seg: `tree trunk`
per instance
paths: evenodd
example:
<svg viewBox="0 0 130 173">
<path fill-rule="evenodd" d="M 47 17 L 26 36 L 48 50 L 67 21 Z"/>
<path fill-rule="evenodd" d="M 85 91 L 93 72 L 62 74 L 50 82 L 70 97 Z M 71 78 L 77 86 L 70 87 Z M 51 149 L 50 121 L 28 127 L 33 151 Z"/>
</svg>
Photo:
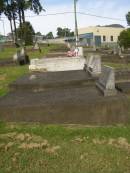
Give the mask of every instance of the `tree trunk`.
<svg viewBox="0 0 130 173">
<path fill-rule="evenodd" d="M 19 17 L 20 29 L 22 26 L 22 18 L 21 13 L 21 9 L 19 7 L 18 13 Z"/>
<path fill-rule="evenodd" d="M 24 9 L 22 8 L 21 10 L 23 23 L 25 23 L 25 18 Z"/>
<path fill-rule="evenodd" d="M 17 32 L 16 25 L 15 16 L 13 12 L 13 21 L 14 27 L 15 39 L 15 43 L 17 43 Z"/>
<path fill-rule="evenodd" d="M 13 31 L 12 21 L 13 20 L 9 19 L 11 31 L 12 36 L 12 40 L 15 41 Z"/>
</svg>

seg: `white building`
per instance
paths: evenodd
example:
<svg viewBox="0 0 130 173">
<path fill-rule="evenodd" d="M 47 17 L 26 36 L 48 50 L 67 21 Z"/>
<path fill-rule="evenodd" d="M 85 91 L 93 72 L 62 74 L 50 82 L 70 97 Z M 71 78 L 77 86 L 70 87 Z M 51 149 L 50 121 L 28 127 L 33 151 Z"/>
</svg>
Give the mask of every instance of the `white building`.
<svg viewBox="0 0 130 173">
<path fill-rule="evenodd" d="M 114 25 L 102 26 L 92 26 L 84 28 L 82 28 L 78 30 L 79 34 L 80 42 L 81 44 L 91 46 L 93 45 L 100 46 L 117 44 L 118 40 L 118 38 L 120 34 L 123 30 L 124 30 L 126 29 L 122 26 L 117 24 L 112 24 Z"/>
</svg>

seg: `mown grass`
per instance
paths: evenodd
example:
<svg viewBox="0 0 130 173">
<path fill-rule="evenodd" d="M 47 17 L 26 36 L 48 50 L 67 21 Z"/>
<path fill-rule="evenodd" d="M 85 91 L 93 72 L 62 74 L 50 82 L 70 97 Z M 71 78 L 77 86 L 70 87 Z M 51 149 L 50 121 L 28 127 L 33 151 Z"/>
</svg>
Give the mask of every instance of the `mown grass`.
<svg viewBox="0 0 130 173">
<path fill-rule="evenodd" d="M 104 62 L 103 65 L 111 66 L 112 67 L 116 69 L 129 69 L 130 71 L 130 63 L 126 64 L 121 63 L 123 64 L 119 63 L 112 63 Z"/>
<path fill-rule="evenodd" d="M 0 67 L 0 96 L 2 96 L 6 94 L 7 92 L 8 94 L 9 89 L 8 85 L 14 81 L 18 78 L 24 75 L 25 74 L 27 74 L 29 70 L 28 71 L 28 66 L 13 66 L 11 67 Z"/>
<path fill-rule="evenodd" d="M 18 78 L 28 73 L 29 72 L 28 67 L 29 66 L 12 66 L 6 67 L 6 66 L 4 67 L 0 67 L 0 96 L 3 96 L 8 93 L 9 89 L 8 85 L 14 81 Z M 41 47 L 41 53 L 38 51 L 31 51 L 31 46 L 27 47 L 28 51 L 28 56 L 29 54 L 30 59 L 35 58 L 41 58 L 51 51 L 52 50 L 56 50 L 54 49 L 60 48 L 60 45 L 50 44 L 50 46 L 49 46 L 46 44 L 44 45 L 39 46 Z M 12 58 L 13 54 L 16 52 L 16 48 L 4 48 L 4 51 L 0 52 L 0 61 L 1 59 L 5 59 L 5 60 L 9 58 Z"/>
<path fill-rule="evenodd" d="M 113 127 L 96 127 L 74 126 L 56 126 L 52 125 L 32 124 L 26 124 L 0 123 L 0 172 L 5 173 L 9 172 L 18 173 L 31 173 L 29 172 L 38 173 L 36 172 L 43 173 L 87 173 L 129 173 L 130 171 L 130 126 L 124 127 L 125 126 Z M 39 136 L 44 140 L 46 139 L 51 147 L 58 146 L 59 149 L 54 152 L 51 149 L 49 153 L 47 148 L 40 148 L 34 147 L 30 148 L 19 148 L 19 146 L 24 143 L 31 143 L 31 145 L 40 143 Z M 30 141 L 26 141 L 26 139 L 19 139 L 19 140 L 15 137 L 11 138 L 12 133 L 22 134 L 23 135 L 28 134 L 33 137 Z M 7 148 L 7 145 L 12 141 L 13 145 Z M 114 140 L 114 144 L 110 144 L 110 140 Z M 34 135 L 37 142 L 33 141 Z M 120 138 L 120 143 L 116 143 Z M 8 135 L 10 137 L 5 137 Z"/>
<path fill-rule="evenodd" d="M 30 59 L 35 58 L 40 58 L 42 57 L 52 50 L 57 48 L 58 46 L 59 48 L 59 45 L 51 44 L 49 46 L 46 44 L 42 44 L 41 46 L 40 44 L 41 52 L 38 51 L 40 50 L 33 50 L 32 46 L 28 46 L 26 47 L 28 54 L 30 58 Z M 3 51 L 0 51 L 0 60 L 12 59 L 14 54 L 17 53 L 15 52 L 21 48 L 18 48 L 18 49 L 14 47 L 5 47 Z"/>
</svg>

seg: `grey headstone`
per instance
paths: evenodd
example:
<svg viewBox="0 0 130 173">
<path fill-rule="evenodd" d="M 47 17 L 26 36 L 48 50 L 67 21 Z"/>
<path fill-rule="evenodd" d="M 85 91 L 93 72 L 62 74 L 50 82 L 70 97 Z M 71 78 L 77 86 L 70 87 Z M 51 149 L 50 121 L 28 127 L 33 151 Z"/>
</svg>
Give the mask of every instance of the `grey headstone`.
<svg viewBox="0 0 130 173">
<path fill-rule="evenodd" d="M 115 73 L 113 68 L 108 66 L 102 66 L 102 73 L 100 77 L 98 82 L 96 84 L 99 89 L 103 92 L 104 96 L 113 96 L 117 94 L 117 92 L 115 88 Z"/>
<path fill-rule="evenodd" d="M 91 54 L 90 54 L 86 61 L 86 63 L 85 67 L 88 72 L 94 77 L 96 77 L 100 75 L 101 73 L 101 57 L 99 55 Z"/>
</svg>

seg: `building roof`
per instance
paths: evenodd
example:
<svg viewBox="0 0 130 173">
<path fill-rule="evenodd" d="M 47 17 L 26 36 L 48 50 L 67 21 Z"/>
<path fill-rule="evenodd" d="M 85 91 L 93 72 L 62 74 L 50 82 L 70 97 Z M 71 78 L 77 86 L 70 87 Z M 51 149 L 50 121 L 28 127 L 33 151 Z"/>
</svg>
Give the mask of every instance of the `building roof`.
<svg viewBox="0 0 130 173">
<path fill-rule="evenodd" d="M 113 24 L 109 25 L 106 25 L 102 27 L 107 27 L 120 28 L 125 28 L 125 27 L 119 24 Z"/>
</svg>

